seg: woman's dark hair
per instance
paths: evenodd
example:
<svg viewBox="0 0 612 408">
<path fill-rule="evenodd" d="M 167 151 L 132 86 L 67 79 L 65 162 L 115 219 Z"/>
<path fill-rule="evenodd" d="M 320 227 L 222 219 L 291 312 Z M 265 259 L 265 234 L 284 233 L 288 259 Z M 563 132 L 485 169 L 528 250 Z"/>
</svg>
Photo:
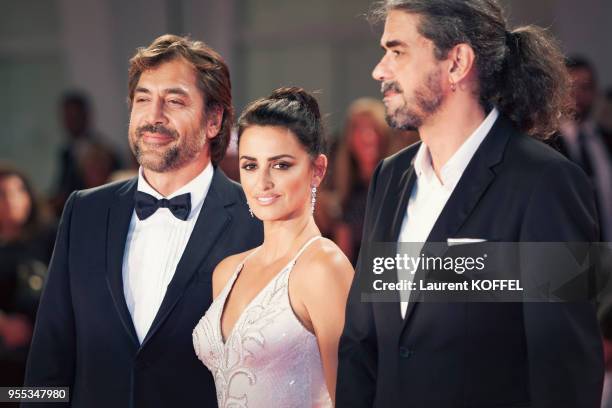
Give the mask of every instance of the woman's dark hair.
<svg viewBox="0 0 612 408">
<path fill-rule="evenodd" d="M 420 15 L 422 19 L 418 28 L 419 33 L 434 43 L 436 59 L 445 59 L 452 48 L 459 43 L 469 44 L 475 52 L 478 77 L 480 102 L 485 107 L 495 105 L 514 122 L 519 129 L 532 136 L 547 138 L 556 132 L 563 117 L 571 114 L 570 79 L 564 64 L 564 57 L 555 41 L 541 28 L 532 25 L 509 30 L 502 9 L 496 0 L 387 0 L 377 4 L 370 14 L 374 22 L 383 19 L 390 10 L 400 10 Z"/>
<path fill-rule="evenodd" d="M 256 100 L 248 105 L 242 113 L 238 121 L 238 142 L 245 129 L 251 126 L 278 126 L 286 128 L 295 134 L 301 144 L 311 157 L 315 158 L 325 151 L 324 135 L 320 111 L 316 99 L 302 88 L 293 87 L 275 89 L 269 97 Z"/>
<path fill-rule="evenodd" d="M 30 200 L 31 206 L 30 213 L 22 227 L 22 231 L 20 235 L 20 239 L 26 239 L 38 232 L 43 222 L 43 215 L 39 203 L 38 203 L 31 184 L 24 173 L 8 164 L 0 163 L 0 180 L 10 177 L 18 177 L 23 184 Z"/>
</svg>

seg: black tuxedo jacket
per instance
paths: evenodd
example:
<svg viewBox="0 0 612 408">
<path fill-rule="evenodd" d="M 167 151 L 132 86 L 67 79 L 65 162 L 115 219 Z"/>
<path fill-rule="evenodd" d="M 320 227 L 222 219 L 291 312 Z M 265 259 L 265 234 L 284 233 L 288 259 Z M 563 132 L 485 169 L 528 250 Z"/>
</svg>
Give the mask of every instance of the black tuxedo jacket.
<svg viewBox="0 0 612 408">
<path fill-rule="evenodd" d="M 45 288 L 41 299 L 28 362 L 25 386 L 70 386 L 71 407 L 217 407 L 213 378 L 209 371 L 196 357 L 192 341 L 192 331 L 212 301 L 211 275 L 216 265 L 225 257 L 258 246 L 264 237 L 260 220 L 251 218 L 241 187 L 227 178 L 220 169 L 216 169 L 201 212 L 157 314 L 143 343 L 139 343 L 125 299 L 122 280 L 122 263 L 127 234 L 134 207 L 133 197 L 137 187 L 137 179 L 73 193 L 65 206 Z"/>
<path fill-rule="evenodd" d="M 398 303 L 361 303 L 359 283 L 355 277 L 347 305 L 345 329 L 340 341 L 339 366 L 336 401 L 339 408 L 373 407 L 487 407 L 564 407 L 597 408 L 600 403 L 604 371 L 602 347 L 594 306 L 589 303 L 409 303 L 406 318 L 402 319 Z M 448 238 L 470 237 L 503 242 L 596 242 L 599 238 L 593 191 L 585 174 L 578 167 L 544 144 L 516 131 L 509 120 L 500 116 L 489 134 L 475 153 L 429 235 L 428 242 L 446 242 Z M 416 178 L 412 161 L 418 149 L 418 143 L 386 159 L 378 166 L 370 186 L 363 236 L 364 242 L 397 241 L 410 194 Z"/>
</svg>

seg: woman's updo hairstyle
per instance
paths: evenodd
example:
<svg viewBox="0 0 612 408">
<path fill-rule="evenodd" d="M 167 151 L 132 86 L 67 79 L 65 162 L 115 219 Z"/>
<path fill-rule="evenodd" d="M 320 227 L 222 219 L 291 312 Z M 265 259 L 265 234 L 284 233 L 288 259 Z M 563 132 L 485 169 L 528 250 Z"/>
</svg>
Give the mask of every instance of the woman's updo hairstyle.
<svg viewBox="0 0 612 408">
<path fill-rule="evenodd" d="M 298 87 L 284 87 L 274 90 L 269 97 L 256 100 L 247 106 L 238 120 L 238 143 L 244 130 L 251 126 L 278 126 L 286 128 L 295 134 L 301 144 L 313 159 L 325 151 L 323 129 L 319 107 L 315 98 L 303 89 Z"/>
</svg>

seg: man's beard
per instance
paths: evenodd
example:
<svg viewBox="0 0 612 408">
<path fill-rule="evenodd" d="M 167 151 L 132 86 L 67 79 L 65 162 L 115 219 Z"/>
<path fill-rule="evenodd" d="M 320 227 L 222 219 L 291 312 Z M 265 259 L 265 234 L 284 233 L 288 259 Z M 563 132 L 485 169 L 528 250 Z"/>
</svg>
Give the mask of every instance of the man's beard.
<svg viewBox="0 0 612 408">
<path fill-rule="evenodd" d="M 426 119 L 438 110 L 443 101 L 443 92 L 440 84 L 441 70 L 436 67 L 427 77 L 424 84 L 419 87 L 415 90 L 410 105 L 404 98 L 404 104 L 391 113 L 386 108 L 386 120 L 391 127 L 402 130 L 418 130 L 423 124 Z M 383 93 L 391 89 L 404 95 L 399 83 L 393 81 L 383 83 L 381 89 Z"/>
<path fill-rule="evenodd" d="M 159 125 L 145 125 L 138 127 L 135 131 L 135 137 L 130 139 L 130 147 L 138 163 L 145 168 L 157 172 L 165 172 L 177 169 L 183 166 L 195 158 L 202 150 L 206 142 L 206 138 L 202 133 L 201 137 L 185 137 L 181 143 L 166 147 L 164 146 L 156 148 L 145 145 L 143 139 L 144 132 L 157 133 L 170 137 L 174 140 L 180 140 L 176 130 L 157 124 Z"/>
</svg>

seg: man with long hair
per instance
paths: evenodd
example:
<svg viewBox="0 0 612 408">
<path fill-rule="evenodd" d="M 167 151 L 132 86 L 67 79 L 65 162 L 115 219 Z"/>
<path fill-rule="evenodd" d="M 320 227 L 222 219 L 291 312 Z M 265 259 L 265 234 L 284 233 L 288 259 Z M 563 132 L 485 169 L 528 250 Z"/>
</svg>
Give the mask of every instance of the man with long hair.
<svg viewBox="0 0 612 408">
<path fill-rule="evenodd" d="M 532 26 L 509 30 L 497 0 L 386 0 L 372 14 L 386 21 L 381 41 L 384 54 L 372 73 L 375 80 L 380 81 L 389 124 L 398 129 L 418 129 L 422 141 L 380 162 L 371 182 L 364 225 L 362 249 L 370 242 L 449 242 L 453 240 L 519 242 L 594 242 L 600 239 L 593 191 L 583 171 L 539 140 L 552 135 L 569 108 L 569 81 L 560 50 L 542 29 Z M 396 302 L 362 303 L 359 278 L 355 278 L 348 301 L 345 328 L 340 342 L 337 407 L 598 407 L 600 400 L 603 375 L 602 347 L 593 304 L 585 301 L 573 303 L 524 303 L 420 302 L 403 292 Z M 358 262 L 357 277 L 369 271 Z"/>
</svg>

